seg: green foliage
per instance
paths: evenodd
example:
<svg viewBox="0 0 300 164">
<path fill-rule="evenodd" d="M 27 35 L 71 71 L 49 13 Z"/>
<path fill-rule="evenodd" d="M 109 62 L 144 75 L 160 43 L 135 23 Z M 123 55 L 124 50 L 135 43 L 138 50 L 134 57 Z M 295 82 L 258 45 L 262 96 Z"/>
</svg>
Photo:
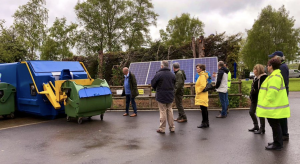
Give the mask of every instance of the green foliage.
<svg viewBox="0 0 300 164">
<path fill-rule="evenodd" d="M 170 45 L 177 46 L 185 44 L 185 43 L 190 42 L 192 37 L 194 36 L 198 37 L 204 34 L 203 26 L 204 28 L 204 23 L 197 18 L 191 18 L 190 14 L 188 13 L 184 13 L 179 17 L 177 16 L 173 19 L 169 20 L 168 24 L 165 31 L 161 28 L 160 33 L 161 38 L 166 45 Z"/>
<path fill-rule="evenodd" d="M 298 70 L 300 70 L 300 63 L 298 66 Z"/>
<path fill-rule="evenodd" d="M 15 30 L 12 27 L 8 29 L 4 28 L 0 22 L 0 63 L 18 62 L 25 59 L 27 53 L 26 49 L 22 43 L 22 39 L 17 35 Z"/>
<path fill-rule="evenodd" d="M 255 64 L 259 63 L 262 64 L 266 64 L 268 60 L 268 55 L 272 54 L 275 51 L 282 51 L 285 55 L 287 60 L 294 60 L 296 55 L 299 50 L 298 46 L 300 29 L 298 28 L 294 28 L 295 20 L 293 17 L 289 17 L 289 13 L 284 6 L 281 7 L 277 10 L 273 8 L 269 5 L 263 9 L 251 29 L 247 31 L 248 37 L 245 45 L 243 49 L 243 60 L 248 67 L 249 68 L 253 68 Z"/>
<path fill-rule="evenodd" d="M 48 17 L 48 10 L 43 6 L 47 3 L 46 2 L 45 0 L 31 0 L 25 5 L 20 6 L 13 16 L 14 18 L 14 25 L 15 29 L 22 40 L 28 52 L 27 56 L 25 57 L 31 60 L 35 60 L 37 57 L 36 52 L 40 47 L 40 45 L 43 41 L 46 35 L 46 28 Z"/>
<path fill-rule="evenodd" d="M 60 19 L 56 18 L 51 28 L 49 28 L 49 34 L 46 38 L 41 48 L 41 59 L 44 60 L 60 60 L 66 58 L 72 57 L 74 55 L 73 54 L 70 50 L 70 48 L 73 48 L 76 42 L 76 32 L 77 24 L 71 23 L 70 25 L 66 25 L 66 18 L 62 18 Z"/>
</svg>

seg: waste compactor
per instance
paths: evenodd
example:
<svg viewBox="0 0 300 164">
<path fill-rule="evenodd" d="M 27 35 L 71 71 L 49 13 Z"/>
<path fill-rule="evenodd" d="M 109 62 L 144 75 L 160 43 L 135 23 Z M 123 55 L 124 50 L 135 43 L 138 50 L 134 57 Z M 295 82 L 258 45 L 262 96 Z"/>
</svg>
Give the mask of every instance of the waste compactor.
<svg viewBox="0 0 300 164">
<path fill-rule="evenodd" d="M 1 81 L 9 83 L 16 87 L 16 102 L 18 111 L 46 117 L 53 119 L 60 114 L 67 114 L 69 120 L 70 117 L 74 117 L 78 118 L 78 123 L 82 123 L 82 117 L 90 117 L 95 115 L 102 114 L 102 119 L 104 111 L 111 106 L 112 99 L 110 89 L 106 81 L 104 80 L 91 78 L 83 63 L 75 61 L 24 61 L 19 63 L 5 64 L 0 64 L 0 73 L 2 74 Z M 79 95 L 79 100 L 73 98 L 75 93 Z M 82 97 L 82 92 L 90 93 Z M 75 105 L 70 102 L 75 101 Z M 85 103 L 89 105 L 82 105 Z"/>
<path fill-rule="evenodd" d="M 12 85 L 7 83 L 1 82 L 0 83 L 0 116 L 3 116 L 1 117 L 6 118 L 8 116 L 12 118 L 14 118 L 15 106 L 15 96 L 16 88 Z"/>
</svg>

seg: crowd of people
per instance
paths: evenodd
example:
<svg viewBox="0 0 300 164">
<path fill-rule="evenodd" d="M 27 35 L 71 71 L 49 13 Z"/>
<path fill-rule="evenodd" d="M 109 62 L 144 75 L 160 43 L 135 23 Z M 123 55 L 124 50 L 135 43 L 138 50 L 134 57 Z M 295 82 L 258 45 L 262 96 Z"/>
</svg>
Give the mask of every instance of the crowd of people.
<svg viewBox="0 0 300 164">
<path fill-rule="evenodd" d="M 260 64 L 255 65 L 253 69 L 255 76 L 252 83 L 250 95 L 251 104 L 249 112 L 254 125 L 254 127 L 248 130 L 257 134 L 265 134 L 265 119 L 266 117 L 272 129 L 273 135 L 273 142 L 268 143 L 265 150 L 281 150 L 283 147 L 283 141 L 288 141 L 289 137 L 287 119 L 290 115 L 290 111 L 288 97 L 289 82 L 288 75 L 288 68 L 284 60 L 284 54 L 280 51 L 276 51 L 271 55 L 266 68 Z M 165 134 L 166 124 L 168 122 L 170 132 L 174 134 L 175 130 L 174 121 L 180 123 L 187 122 L 187 117 L 182 104 L 184 83 L 186 76 L 184 70 L 180 70 L 180 64 L 177 62 L 172 64 L 174 72 L 171 72 L 168 61 L 161 61 L 161 67 L 154 77 L 151 81 L 151 86 L 156 92 L 156 100 L 158 103 L 160 114 L 160 125 L 156 132 L 158 133 Z M 197 64 L 196 69 L 197 73 L 195 77 L 195 105 L 199 105 L 202 113 L 202 124 L 196 127 L 200 128 L 209 128 L 208 105 L 208 86 L 211 82 L 211 75 L 206 69 L 205 64 Z M 228 91 L 230 89 L 231 81 L 231 74 L 226 63 L 219 61 L 218 64 L 218 73 L 214 72 L 212 76 L 216 78 L 216 81 L 214 89 L 218 93 L 222 108 L 219 115 L 215 118 L 226 118 L 228 113 L 229 106 Z M 129 116 L 129 106 L 131 101 L 134 112 L 130 117 L 137 117 L 137 109 L 135 101 L 135 97 L 139 95 L 135 76 L 126 67 L 123 68 L 124 78 L 124 87 L 122 95 L 126 97 L 126 112 L 123 116 Z M 174 98 L 178 112 L 178 117 L 174 120 L 174 119 L 172 105 Z M 259 126 L 257 117 L 259 117 L 260 122 L 260 126 Z"/>
</svg>

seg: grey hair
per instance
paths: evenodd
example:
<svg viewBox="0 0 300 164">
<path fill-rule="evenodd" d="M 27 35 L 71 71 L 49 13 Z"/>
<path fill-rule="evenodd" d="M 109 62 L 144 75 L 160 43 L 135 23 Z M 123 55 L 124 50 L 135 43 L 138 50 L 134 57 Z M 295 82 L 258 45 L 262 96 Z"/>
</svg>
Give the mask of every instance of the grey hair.
<svg viewBox="0 0 300 164">
<path fill-rule="evenodd" d="M 167 60 L 163 60 L 162 62 L 161 60 L 161 66 L 165 67 L 169 67 L 169 64 Z"/>
<path fill-rule="evenodd" d="M 223 67 L 224 67 L 224 62 L 223 61 L 219 61 L 218 64 L 218 66 Z"/>
<path fill-rule="evenodd" d="M 283 57 L 279 56 L 276 56 L 275 58 L 281 61 L 284 60 Z"/>
<path fill-rule="evenodd" d="M 180 68 L 180 64 L 178 62 L 174 62 L 176 63 L 173 63 L 173 67 L 176 69 Z"/>
</svg>

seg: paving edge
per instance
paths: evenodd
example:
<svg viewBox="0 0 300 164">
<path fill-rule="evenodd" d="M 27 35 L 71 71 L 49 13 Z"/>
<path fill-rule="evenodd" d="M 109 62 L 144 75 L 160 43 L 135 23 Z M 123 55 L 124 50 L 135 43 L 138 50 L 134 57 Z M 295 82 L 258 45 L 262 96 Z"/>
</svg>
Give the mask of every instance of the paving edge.
<svg viewBox="0 0 300 164">
<path fill-rule="evenodd" d="M 230 108 L 229 111 L 238 110 L 249 110 L 249 108 Z M 138 110 L 139 112 L 148 111 L 160 111 L 157 109 L 141 109 L 143 110 Z M 115 109 L 111 110 L 109 109 L 110 110 L 106 110 L 110 112 L 117 111 L 115 112 L 125 111 L 125 109 L 123 110 L 117 109 L 116 111 Z M 222 109 L 220 108 L 212 108 L 207 110 L 211 111 L 217 111 Z M 183 109 L 186 111 L 196 111 L 201 109 Z M 178 111 L 177 109 L 173 109 L 173 111 Z"/>
</svg>

